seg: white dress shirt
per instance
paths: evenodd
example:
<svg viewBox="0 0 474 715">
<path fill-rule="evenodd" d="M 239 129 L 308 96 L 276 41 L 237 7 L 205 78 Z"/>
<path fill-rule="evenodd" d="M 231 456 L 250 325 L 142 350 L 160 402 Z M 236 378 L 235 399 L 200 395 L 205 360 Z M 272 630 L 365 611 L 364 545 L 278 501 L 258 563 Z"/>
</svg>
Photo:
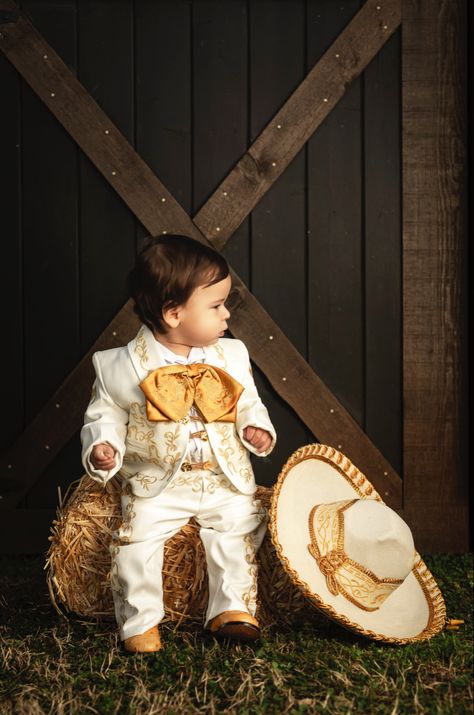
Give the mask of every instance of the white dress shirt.
<svg viewBox="0 0 474 715">
<path fill-rule="evenodd" d="M 160 352 L 162 357 L 167 364 L 178 364 L 205 363 L 205 352 L 203 348 L 198 346 L 193 346 L 190 351 L 187 357 L 175 353 L 162 343 L 155 338 L 157 348 Z M 193 462 L 199 462 L 208 460 L 217 463 L 216 459 L 212 452 L 211 446 L 207 440 L 203 440 L 199 437 L 190 437 L 188 450 L 186 456 L 186 460 Z M 192 405 L 189 412 L 190 422 L 190 434 L 204 429 L 204 425 L 194 405 Z"/>
</svg>

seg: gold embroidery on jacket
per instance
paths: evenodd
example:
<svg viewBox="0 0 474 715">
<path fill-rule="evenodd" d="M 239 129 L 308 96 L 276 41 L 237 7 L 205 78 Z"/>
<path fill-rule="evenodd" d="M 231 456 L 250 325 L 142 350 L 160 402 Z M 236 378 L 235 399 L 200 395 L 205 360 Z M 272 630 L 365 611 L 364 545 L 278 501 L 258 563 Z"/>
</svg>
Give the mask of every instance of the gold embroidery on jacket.
<svg viewBox="0 0 474 715">
<path fill-rule="evenodd" d="M 240 462 L 243 458 L 248 460 L 248 455 L 247 451 L 240 441 L 235 436 L 235 427 L 225 424 L 221 424 L 215 423 L 217 432 L 221 438 L 222 448 L 219 449 L 219 453 L 226 462 L 229 469 L 233 474 L 237 474 L 248 483 L 252 479 L 253 473 L 252 469 L 248 467 L 237 468 L 233 460 L 235 454 Z M 237 446 L 237 450 L 231 445 L 231 441 Z M 230 440 L 233 435 L 234 439 Z"/>
<path fill-rule="evenodd" d="M 136 339 L 136 344 L 134 352 L 138 355 L 140 362 L 142 369 L 148 361 L 148 357 L 147 344 L 146 339 L 144 335 L 144 328 L 142 327 L 139 332 Z"/>
<path fill-rule="evenodd" d="M 225 475 L 213 473 L 205 476 L 205 482 L 204 491 L 210 494 L 214 494 L 217 488 L 227 488 L 236 493 L 240 493 L 239 491 L 230 481 Z M 191 485 L 193 493 L 202 490 L 203 484 L 204 476 L 198 474 L 194 475 L 188 473 L 188 474 L 177 475 L 168 483 L 167 488 L 172 488 L 176 486 Z"/>
<path fill-rule="evenodd" d="M 223 369 L 227 370 L 227 365 L 228 365 L 224 350 L 222 346 L 218 343 L 217 343 L 213 345 L 213 346 L 217 353 L 223 364 Z"/>
</svg>

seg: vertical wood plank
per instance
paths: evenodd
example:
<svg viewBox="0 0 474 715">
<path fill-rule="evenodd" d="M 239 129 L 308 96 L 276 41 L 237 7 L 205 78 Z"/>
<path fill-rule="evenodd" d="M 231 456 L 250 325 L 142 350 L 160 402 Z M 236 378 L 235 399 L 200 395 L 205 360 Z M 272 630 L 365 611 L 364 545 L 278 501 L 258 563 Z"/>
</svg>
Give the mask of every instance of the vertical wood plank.
<svg viewBox="0 0 474 715">
<path fill-rule="evenodd" d="M 135 221 L 129 209 L 109 184 L 103 178 L 87 157 L 81 151 L 79 162 L 80 229 L 80 294 L 81 354 L 85 354 L 97 337 L 127 300 L 126 275 L 133 263 L 135 252 Z M 133 5 L 131 0 L 86 0 L 78 4 L 78 79 L 127 139 L 134 145 L 134 38 Z M 103 140 L 108 142 L 105 133 Z"/>
<path fill-rule="evenodd" d="M 361 128 L 362 118 L 361 77 L 350 88 L 308 143 L 308 300 L 309 362 L 358 423 L 364 425 L 364 335 L 362 258 L 363 252 L 362 221 L 362 183 Z M 328 1 L 318 2 L 309 1 L 308 8 L 308 64 L 313 64 L 322 55 L 360 8 L 360 0 L 352 0 L 343 4 Z M 345 452 L 344 434 L 336 444 Z"/>
<path fill-rule="evenodd" d="M 4 338 L 2 348 L 4 364 L 9 380 L 2 380 L 1 392 L 3 405 L 8 407 L 3 414 L 9 418 L 3 420 L 0 441 L 0 449 L 6 449 L 23 429 L 24 421 L 23 344 L 23 281 L 22 258 L 21 187 L 21 159 L 22 143 L 20 119 L 21 113 L 21 81 L 19 75 L 2 53 L 0 57 L 0 85 L 3 97 L 2 108 L 0 112 L 0 193 L 2 198 L 1 223 L 2 257 L 0 264 L 0 302 L 4 308 L 2 318 L 2 330 Z"/>
<path fill-rule="evenodd" d="M 439 0 L 434 11 L 431 0 L 403 0 L 402 116 L 403 120 L 403 289 L 404 449 L 404 509 L 420 549 L 431 551 L 466 551 L 469 547 L 468 499 L 467 370 L 467 291 L 466 98 L 466 3 L 462 0 Z"/>
<path fill-rule="evenodd" d="M 223 3 L 218 0 L 200 0 L 192 3 L 193 73 L 192 93 L 193 99 L 193 200 L 192 215 L 195 215 L 247 149 L 249 144 L 248 123 L 248 64 L 247 3 L 243 0 L 235 0 L 230 3 Z M 222 252 L 239 276 L 247 283 L 249 275 L 250 248 L 249 241 L 249 219 L 246 219 L 226 244 Z"/>
<path fill-rule="evenodd" d="M 402 462 L 402 375 L 401 276 L 401 162 L 400 151 L 401 131 L 400 80 L 400 47 L 401 33 L 399 29 L 388 41 L 366 69 L 363 76 L 364 110 L 364 140 L 363 163 L 364 184 L 363 205 L 365 218 L 364 229 L 365 340 L 365 431 L 401 476 Z"/>
<path fill-rule="evenodd" d="M 252 243 L 250 289 L 297 348 L 303 356 L 307 357 L 307 337 L 306 332 L 307 306 L 305 186 L 306 173 L 305 152 L 303 148 L 255 208 L 251 216 Z M 303 79 L 307 70 L 305 52 L 305 2 L 286 0 L 276 3 L 271 0 L 262 0 L 257 3 L 250 3 L 249 41 L 250 45 L 250 143 L 254 140 Z M 268 409 L 278 435 L 277 447 L 262 465 L 260 459 L 253 460 L 261 483 L 269 486 L 274 483 L 282 464 L 295 449 L 316 439 L 289 407 L 274 392 L 262 372 L 255 368 L 255 380 L 261 396 Z"/>
<path fill-rule="evenodd" d="M 136 149 L 150 167 L 188 214 L 191 213 L 192 134 L 191 79 L 192 70 L 191 59 L 191 8 L 189 0 L 168 0 L 157 3 L 153 0 L 136 0 L 135 5 L 135 93 L 136 115 Z M 139 224 L 138 234 L 141 239 L 146 230 Z"/>
<path fill-rule="evenodd" d="M 77 147 L 73 140 L 30 88 L 23 82 L 22 89 L 23 178 L 22 183 L 23 200 L 22 205 L 23 235 L 25 387 L 26 401 L 25 426 L 74 367 L 81 354 L 79 345 L 78 242 Z M 72 69 L 76 68 L 76 3 L 70 0 L 59 4 L 48 0 L 29 0 L 22 3 L 22 8 L 31 18 L 38 29 Z M 71 452 L 61 464 L 61 456 L 48 468 L 20 506 L 35 506 L 55 500 L 56 483 L 66 484 L 76 476 L 67 473 L 74 456 Z"/>
</svg>

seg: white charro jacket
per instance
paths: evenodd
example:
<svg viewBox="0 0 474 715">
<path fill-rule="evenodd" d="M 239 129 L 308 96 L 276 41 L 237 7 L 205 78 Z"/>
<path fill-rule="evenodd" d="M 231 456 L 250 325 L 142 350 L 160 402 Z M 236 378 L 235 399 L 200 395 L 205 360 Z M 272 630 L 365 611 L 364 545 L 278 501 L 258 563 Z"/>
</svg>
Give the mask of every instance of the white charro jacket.
<svg viewBox="0 0 474 715">
<path fill-rule="evenodd" d="M 155 339 L 150 329 L 143 323 L 136 336 L 126 346 L 95 352 L 92 359 L 96 374 L 90 402 L 86 410 L 80 435 L 82 444 L 82 462 L 85 470 L 90 477 L 104 484 L 117 473 L 129 482 L 132 492 L 138 496 L 150 497 L 158 495 L 181 466 L 186 454 L 191 427 L 187 417 L 180 421 L 149 421 L 146 416 L 146 400 L 139 384 L 151 371 L 165 364 L 154 344 Z M 236 423 L 217 421 L 203 424 L 208 436 L 209 443 L 223 472 L 238 490 L 246 494 L 254 494 L 256 487 L 249 451 L 261 457 L 269 455 L 276 443 L 276 433 L 267 411 L 259 396 L 253 379 L 248 350 L 240 339 L 221 338 L 214 344 L 204 347 L 205 363 L 224 369 L 245 387 L 238 401 Z M 116 450 L 116 466 L 110 470 L 95 469 L 89 459 L 94 445 L 108 441 Z M 266 451 L 260 453 L 243 437 L 246 426 L 254 426 L 268 431 L 272 437 L 272 443 Z"/>
</svg>

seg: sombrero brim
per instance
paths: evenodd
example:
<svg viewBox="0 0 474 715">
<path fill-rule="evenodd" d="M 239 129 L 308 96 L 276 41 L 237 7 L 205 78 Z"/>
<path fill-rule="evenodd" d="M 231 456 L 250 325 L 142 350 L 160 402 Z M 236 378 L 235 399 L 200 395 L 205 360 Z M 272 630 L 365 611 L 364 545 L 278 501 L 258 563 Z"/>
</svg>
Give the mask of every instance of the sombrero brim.
<svg viewBox="0 0 474 715">
<path fill-rule="evenodd" d="M 399 644 L 428 639 L 442 630 L 446 619 L 446 611 L 443 597 L 431 573 L 416 551 L 413 569 L 401 585 L 390 595 L 376 611 L 366 611 L 345 598 L 343 594 L 333 595 L 327 587 L 326 580 L 307 548 L 309 539 L 308 516 L 313 505 L 357 498 L 383 500 L 369 481 L 344 454 L 330 446 L 314 443 L 300 448 L 293 453 L 282 468 L 273 492 L 270 509 L 269 530 L 280 561 L 293 582 L 314 605 L 343 626 L 360 634 L 376 640 Z"/>
</svg>

